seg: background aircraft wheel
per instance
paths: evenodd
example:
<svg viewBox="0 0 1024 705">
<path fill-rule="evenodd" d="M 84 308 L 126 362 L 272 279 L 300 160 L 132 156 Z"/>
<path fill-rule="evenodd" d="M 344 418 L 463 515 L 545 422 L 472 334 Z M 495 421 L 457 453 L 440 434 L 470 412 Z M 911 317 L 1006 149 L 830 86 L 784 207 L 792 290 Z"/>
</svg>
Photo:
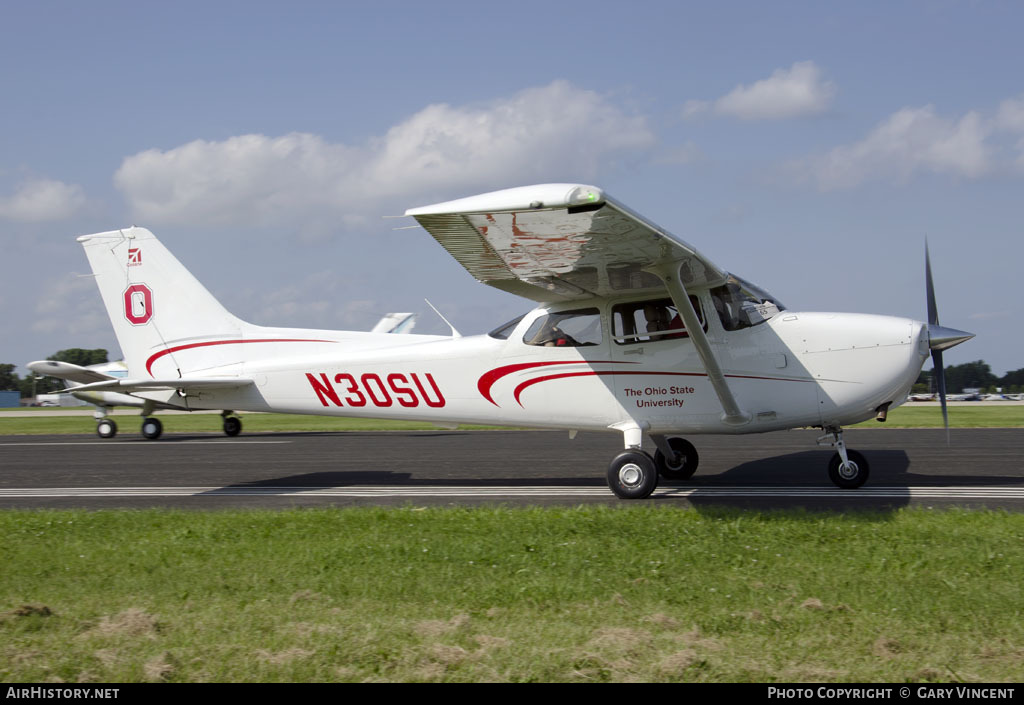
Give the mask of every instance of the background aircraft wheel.
<svg viewBox="0 0 1024 705">
<path fill-rule="evenodd" d="M 225 417 L 223 423 L 223 430 L 226 435 L 232 437 L 239 435 L 242 429 L 242 421 L 237 417 Z"/>
<path fill-rule="evenodd" d="M 159 419 L 152 417 L 148 417 L 143 420 L 142 427 L 142 434 L 146 439 L 154 440 L 160 437 L 162 433 L 162 424 Z"/>
<path fill-rule="evenodd" d="M 699 458 L 696 448 L 686 439 L 677 437 L 668 439 L 668 444 L 678 456 L 674 463 L 666 458 L 660 449 L 655 452 L 654 459 L 657 470 L 661 477 L 667 480 L 686 480 L 693 476 L 699 463 Z"/>
<path fill-rule="evenodd" d="M 642 499 L 647 497 L 653 492 L 657 485 L 658 477 L 657 469 L 654 462 L 648 454 L 639 450 L 629 450 L 620 454 L 613 459 L 608 468 L 607 479 L 610 488 L 620 499 Z"/>
<path fill-rule="evenodd" d="M 842 461 L 839 453 L 834 454 L 829 464 L 829 477 L 834 484 L 843 489 L 854 489 L 860 487 L 867 481 L 869 474 L 869 466 L 864 456 L 857 451 L 847 450 L 847 455 L 852 467 L 842 469 Z"/>
<path fill-rule="evenodd" d="M 97 426 L 97 433 L 100 438 L 113 438 L 117 432 L 117 424 L 112 420 L 105 418 L 98 421 Z"/>
</svg>

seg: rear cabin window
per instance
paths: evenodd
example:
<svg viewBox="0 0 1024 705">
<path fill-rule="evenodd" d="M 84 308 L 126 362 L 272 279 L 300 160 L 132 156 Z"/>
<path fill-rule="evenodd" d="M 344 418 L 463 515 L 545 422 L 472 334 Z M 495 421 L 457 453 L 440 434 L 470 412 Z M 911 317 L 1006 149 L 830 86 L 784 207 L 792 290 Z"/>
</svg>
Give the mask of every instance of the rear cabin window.
<svg viewBox="0 0 1024 705">
<path fill-rule="evenodd" d="M 639 301 L 613 305 L 612 312 L 613 338 L 617 344 L 625 345 L 689 337 L 684 324 L 671 298 Z M 703 329 L 708 329 L 698 297 L 690 295 L 689 299 L 695 310 Z"/>
<path fill-rule="evenodd" d="M 533 322 L 524 337 L 524 344 L 551 347 L 578 347 L 599 345 L 602 341 L 600 310 L 596 308 L 588 308 L 569 311 L 554 312 L 543 315 Z"/>
</svg>

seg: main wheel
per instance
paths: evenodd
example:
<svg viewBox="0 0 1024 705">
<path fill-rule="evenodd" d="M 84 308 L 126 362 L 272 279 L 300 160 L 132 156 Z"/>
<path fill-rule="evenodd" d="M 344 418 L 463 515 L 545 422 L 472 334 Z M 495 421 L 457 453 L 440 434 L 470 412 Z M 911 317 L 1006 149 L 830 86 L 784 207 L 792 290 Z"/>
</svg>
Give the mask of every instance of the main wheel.
<svg viewBox="0 0 1024 705">
<path fill-rule="evenodd" d="M 148 417 L 143 420 L 142 427 L 142 435 L 146 438 L 152 440 L 158 439 L 162 433 L 162 424 L 159 419 L 152 417 Z"/>
<path fill-rule="evenodd" d="M 676 454 L 674 461 L 666 458 L 660 449 L 655 452 L 654 461 L 659 475 L 666 480 L 686 480 L 693 476 L 699 463 L 699 458 L 696 448 L 686 439 L 676 437 L 668 439 L 668 444 Z"/>
<path fill-rule="evenodd" d="M 657 469 L 654 462 L 648 454 L 639 450 L 629 450 L 620 454 L 613 459 L 608 468 L 607 479 L 610 488 L 620 499 L 642 499 L 647 497 L 653 492 L 657 485 L 658 477 Z"/>
<path fill-rule="evenodd" d="M 242 421 L 237 417 L 225 417 L 223 423 L 223 431 L 227 436 L 232 437 L 239 435 L 242 429 Z"/>
<path fill-rule="evenodd" d="M 829 477 L 834 484 L 843 489 L 854 489 L 860 487 L 867 481 L 869 474 L 869 464 L 861 453 L 851 450 L 847 450 L 847 456 L 850 462 L 849 466 L 844 468 L 839 453 L 835 454 L 829 462 Z"/>
<path fill-rule="evenodd" d="M 97 433 L 100 438 L 112 438 L 116 436 L 117 430 L 117 426 L 115 422 L 108 418 L 103 418 L 98 421 L 97 426 Z"/>
</svg>

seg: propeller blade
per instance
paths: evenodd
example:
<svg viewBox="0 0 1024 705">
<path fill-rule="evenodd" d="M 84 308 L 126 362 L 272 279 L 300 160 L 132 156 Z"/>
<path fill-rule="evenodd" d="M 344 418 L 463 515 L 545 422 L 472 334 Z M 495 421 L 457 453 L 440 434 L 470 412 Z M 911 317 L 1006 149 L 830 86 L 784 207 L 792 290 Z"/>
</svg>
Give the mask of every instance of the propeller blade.
<svg viewBox="0 0 1024 705">
<path fill-rule="evenodd" d="M 931 269 L 928 245 L 926 239 L 926 289 L 928 320 L 929 326 L 935 325 L 939 324 Z"/>
<path fill-rule="evenodd" d="M 950 433 L 949 428 L 944 370 L 941 349 L 934 349 L 930 352 L 933 364 L 933 375 L 939 395 L 942 412 L 947 439 L 947 446 L 950 446 Z"/>
</svg>

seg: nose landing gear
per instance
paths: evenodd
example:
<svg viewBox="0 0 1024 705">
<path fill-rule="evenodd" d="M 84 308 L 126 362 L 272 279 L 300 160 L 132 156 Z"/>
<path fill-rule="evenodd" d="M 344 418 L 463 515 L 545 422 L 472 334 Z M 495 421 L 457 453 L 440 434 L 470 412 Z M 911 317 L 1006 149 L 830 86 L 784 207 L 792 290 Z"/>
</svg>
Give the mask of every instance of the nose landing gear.
<svg viewBox="0 0 1024 705">
<path fill-rule="evenodd" d="M 830 479 L 834 484 L 843 489 L 855 489 L 865 484 L 869 476 L 869 465 L 865 457 L 859 452 L 847 449 L 843 437 L 841 427 L 825 427 L 826 435 L 818 439 L 818 445 L 831 445 L 837 449 L 837 453 L 830 460 L 828 470 Z"/>
</svg>

